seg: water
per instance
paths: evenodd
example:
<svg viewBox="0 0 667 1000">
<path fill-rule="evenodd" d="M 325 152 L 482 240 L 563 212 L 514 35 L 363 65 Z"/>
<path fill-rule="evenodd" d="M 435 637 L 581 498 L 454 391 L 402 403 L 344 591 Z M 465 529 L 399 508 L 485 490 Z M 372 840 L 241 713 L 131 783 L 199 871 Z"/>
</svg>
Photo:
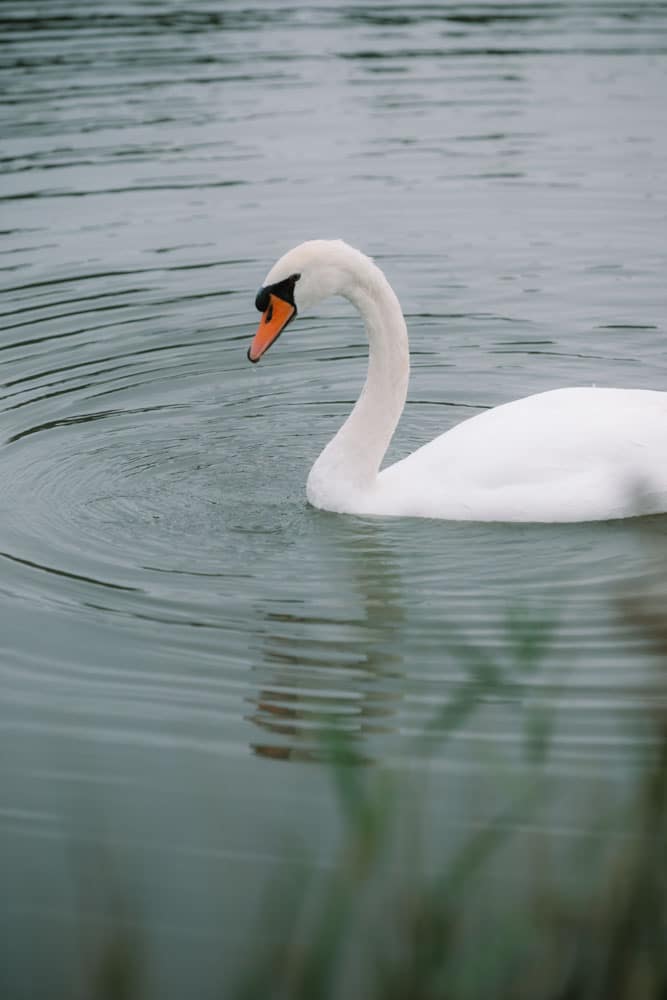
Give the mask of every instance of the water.
<svg viewBox="0 0 667 1000">
<path fill-rule="evenodd" d="M 624 767 L 642 741 L 626 722 L 642 712 L 642 646 L 613 610 L 613 588 L 642 574 L 646 556 L 634 524 L 513 526 L 360 519 L 323 514 L 306 506 L 304 485 L 309 466 L 350 409 L 363 380 L 365 347 L 359 321 L 339 302 L 299 319 L 256 369 L 244 357 L 257 321 L 254 292 L 276 257 L 305 238 L 341 236 L 377 258 L 400 296 L 410 329 L 413 367 L 409 401 L 389 458 L 399 457 L 466 416 L 523 394 L 571 383 L 666 388 L 667 9 L 663 3 L 385 4 L 132 2 L 94 5 L 36 0 L 3 4 L 1 14 L 2 256 L 0 551 L 0 854 L 3 870 L 3 973 L 14 997 L 81 988 L 72 970 L 113 917 L 114 903 L 86 889 L 89 869 L 118 892 L 153 948 L 151 984 L 158 996 L 207 995 L 211 982 L 230 981 L 264 881 L 280 863 L 284 835 L 297 831 L 324 860 L 332 838 L 329 785 L 316 758 L 322 718 L 346 724 L 369 759 L 409 759 L 412 737 L 464 680 L 451 635 L 492 650 L 506 642 L 508 610 L 558 620 L 554 644 L 530 691 L 536 700 L 561 709 L 551 766 L 569 788 Z M 465 826 L 486 809 L 464 790 L 494 746 L 511 760 L 521 757 L 521 729 L 508 707 L 489 704 L 434 759 L 447 793 L 442 829 Z"/>
</svg>

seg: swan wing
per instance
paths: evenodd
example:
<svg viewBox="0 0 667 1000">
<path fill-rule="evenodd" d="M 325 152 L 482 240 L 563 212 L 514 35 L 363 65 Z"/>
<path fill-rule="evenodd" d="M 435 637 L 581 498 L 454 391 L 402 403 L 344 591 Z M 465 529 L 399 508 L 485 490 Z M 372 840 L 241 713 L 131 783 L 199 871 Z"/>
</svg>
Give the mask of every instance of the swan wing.
<svg viewBox="0 0 667 1000">
<path fill-rule="evenodd" d="M 667 393 L 648 390 L 585 388 L 556 389 L 505 404 L 470 418 L 380 473 L 375 501 L 389 513 L 467 519 L 517 521 L 573 521 L 612 518 L 667 510 Z"/>
</svg>

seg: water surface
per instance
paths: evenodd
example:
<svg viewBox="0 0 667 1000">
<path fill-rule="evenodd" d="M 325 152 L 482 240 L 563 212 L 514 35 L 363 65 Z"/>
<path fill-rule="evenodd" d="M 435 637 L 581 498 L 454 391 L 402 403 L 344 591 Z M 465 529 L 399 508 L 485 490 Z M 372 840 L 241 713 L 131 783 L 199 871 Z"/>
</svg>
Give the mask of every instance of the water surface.
<svg viewBox="0 0 667 1000">
<path fill-rule="evenodd" d="M 647 553 L 632 522 L 566 526 L 513 526 L 341 517 L 309 509 L 303 489 L 309 466 L 348 413 L 363 381 L 366 348 L 360 323 L 345 304 L 329 303 L 293 325 L 259 367 L 248 366 L 244 353 L 257 321 L 254 292 L 276 257 L 304 238 L 340 236 L 376 257 L 400 296 L 410 329 L 413 369 L 408 405 L 388 457 L 399 457 L 463 418 L 521 395 L 570 383 L 666 388 L 667 11 L 663 3 L 398 4 L 128 2 L 96 5 L 35 0 L 4 3 L 1 13 L 2 215 L 0 377 L 0 856 L 3 869 L 3 970 L 15 998 L 80 987 L 71 978 L 82 930 L 109 921 L 110 902 L 87 894 L 87 870 L 95 871 L 135 907 L 135 923 L 156 947 L 151 984 L 159 996 L 199 995 L 230 976 L 265 880 L 281 860 L 285 833 L 298 832 L 325 861 L 333 833 L 328 781 L 316 759 L 323 718 L 348 727 L 368 760 L 409 761 L 413 736 L 467 678 L 456 644 L 505 649 L 508 613 L 557 623 L 550 652 L 528 689 L 533 701 L 560 709 L 550 767 L 571 793 L 623 771 L 642 743 L 630 722 L 644 710 L 643 646 L 613 608 L 613 594 L 643 574 Z M 443 833 L 476 821 L 488 805 L 471 783 L 493 753 L 520 762 L 522 733 L 514 707 L 490 702 L 436 756 Z M 665 536 L 665 520 L 654 519 L 651 538 Z"/>
</svg>

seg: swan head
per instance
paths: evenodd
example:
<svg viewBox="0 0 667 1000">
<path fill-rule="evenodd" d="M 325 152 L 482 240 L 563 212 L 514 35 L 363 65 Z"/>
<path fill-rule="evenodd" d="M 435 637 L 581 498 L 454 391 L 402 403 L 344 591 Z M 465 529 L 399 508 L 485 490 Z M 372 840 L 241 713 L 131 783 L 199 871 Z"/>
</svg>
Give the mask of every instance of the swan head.
<svg viewBox="0 0 667 1000">
<path fill-rule="evenodd" d="M 301 244 L 287 252 L 271 268 L 257 294 L 255 301 L 256 308 L 262 313 L 262 319 L 248 351 L 248 359 L 255 364 L 298 314 L 312 307 L 322 300 L 336 294 L 347 295 L 362 271 L 375 267 L 370 259 L 341 240 L 312 240 Z"/>
</svg>

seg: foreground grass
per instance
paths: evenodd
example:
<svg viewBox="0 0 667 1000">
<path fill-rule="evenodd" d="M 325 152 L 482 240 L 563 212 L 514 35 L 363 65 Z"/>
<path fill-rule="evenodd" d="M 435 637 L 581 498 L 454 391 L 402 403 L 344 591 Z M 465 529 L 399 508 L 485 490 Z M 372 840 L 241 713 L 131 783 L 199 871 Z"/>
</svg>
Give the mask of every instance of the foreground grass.
<svg viewBox="0 0 667 1000">
<path fill-rule="evenodd" d="M 514 786 L 499 814 L 468 835 L 460 849 L 438 869 L 422 872 L 416 846 L 424 817 L 410 813 L 406 835 L 405 779 L 381 769 L 364 767 L 348 734 L 327 730 L 324 744 L 343 822 L 344 835 L 333 871 L 315 884 L 283 885 L 279 898 L 268 899 L 266 909 L 275 942 L 265 954 L 249 956 L 248 971 L 235 994 L 236 1000 L 323 1000 L 346 995 L 376 1000 L 472 1000 L 477 997 L 522 1000 L 667 1000 L 667 620 L 663 599 L 644 597 L 641 602 L 624 602 L 619 612 L 652 643 L 656 660 L 643 721 L 654 751 L 643 760 L 626 806 L 629 829 L 622 837 L 607 830 L 608 816 L 591 814 L 589 835 L 573 846 L 563 865 L 582 872 L 581 891 L 571 891 L 538 874 L 519 907 L 512 893 L 492 895 L 490 872 L 511 856 L 519 824 L 539 812 L 551 787 L 545 777 L 553 723 L 553 714 L 537 709 L 522 711 L 523 747 L 528 776 Z M 437 742 L 446 741 L 483 700 L 494 697 L 521 699 L 522 685 L 539 671 L 552 629 L 518 617 L 509 624 L 510 666 L 501 666 L 489 654 L 461 645 L 459 654 L 470 679 L 456 698 L 444 707 L 414 748 L 422 757 Z"/>
<path fill-rule="evenodd" d="M 540 821 L 547 841 L 555 803 L 548 770 L 555 715 L 526 696 L 542 670 L 555 624 L 511 615 L 503 648 L 494 654 L 461 641 L 452 644 L 466 680 L 414 742 L 412 772 L 369 764 L 349 731 L 323 726 L 320 751 L 335 792 L 341 830 L 336 858 L 324 874 L 313 865 L 287 868 L 268 889 L 254 934 L 248 934 L 241 981 L 210 984 L 220 997 L 235 1000 L 335 1000 L 339 997 L 390 1000 L 667 1000 L 667 618 L 664 597 L 645 595 L 641 601 L 624 601 L 618 613 L 654 646 L 655 663 L 645 701 L 643 754 L 620 813 L 591 804 L 585 836 L 561 841 L 558 866 L 522 853 L 521 828 Z M 486 703 L 499 700 L 515 709 L 515 725 L 521 736 L 521 771 L 497 789 L 498 810 L 477 826 L 467 828 L 444 860 L 422 861 L 422 844 L 429 836 L 428 761 Z M 132 914 L 120 899 L 101 939 L 82 924 L 81 937 L 87 1000 L 141 1000 L 149 995 L 150 961 Z M 521 873 L 521 892 L 512 884 Z"/>
</svg>

